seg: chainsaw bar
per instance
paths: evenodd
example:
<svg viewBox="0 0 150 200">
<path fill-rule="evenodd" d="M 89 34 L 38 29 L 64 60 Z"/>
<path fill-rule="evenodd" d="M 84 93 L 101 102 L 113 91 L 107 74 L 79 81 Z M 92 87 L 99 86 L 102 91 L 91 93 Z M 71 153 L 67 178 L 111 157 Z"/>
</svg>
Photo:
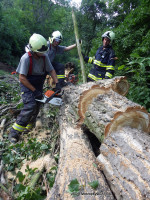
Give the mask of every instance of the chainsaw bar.
<svg viewBox="0 0 150 200">
<path fill-rule="evenodd" d="M 58 94 L 58 91 L 57 91 L 54 93 L 49 97 L 48 98 L 45 94 L 44 97 L 42 100 L 36 99 L 36 101 L 40 102 L 46 104 L 44 103 L 49 103 L 56 106 L 61 106 L 63 103 L 61 98 L 59 97 L 61 97 L 60 94 L 57 98 L 56 94 Z"/>
</svg>

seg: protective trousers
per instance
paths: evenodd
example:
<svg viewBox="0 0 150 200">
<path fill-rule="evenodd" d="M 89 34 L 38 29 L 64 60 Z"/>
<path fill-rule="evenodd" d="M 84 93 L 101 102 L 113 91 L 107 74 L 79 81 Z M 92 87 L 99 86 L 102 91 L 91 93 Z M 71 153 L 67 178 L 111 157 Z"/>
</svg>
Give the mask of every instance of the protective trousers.
<svg viewBox="0 0 150 200">
<path fill-rule="evenodd" d="M 13 129 L 14 129 L 20 132 L 23 132 L 24 130 L 29 128 L 30 129 L 35 124 L 36 118 L 39 112 L 41 103 L 35 100 L 33 93 L 30 89 L 26 88 L 23 84 L 20 83 L 21 91 L 22 95 L 22 99 L 24 106 L 17 118 L 17 119 L 13 126 L 12 125 Z M 30 76 L 28 79 L 33 86 L 38 90 L 42 92 L 42 90 L 44 82 L 46 75 L 42 76 Z"/>
<path fill-rule="evenodd" d="M 63 85 L 61 86 L 63 86 L 65 78 L 65 66 L 63 64 L 55 62 L 52 62 L 52 64 L 56 72 L 59 83 Z"/>
<path fill-rule="evenodd" d="M 104 68 L 94 66 L 90 71 L 88 75 L 87 81 L 89 82 L 90 81 L 96 81 L 105 79 L 105 77 L 106 69 Z"/>
<path fill-rule="evenodd" d="M 32 91 L 27 91 L 29 92 L 24 91 L 26 92 L 22 92 L 22 98 L 24 105 L 23 110 L 22 108 L 21 112 L 17 118 L 16 123 L 16 124 L 20 124 L 18 125 L 25 127 L 29 124 L 34 124 L 36 120 L 36 118 L 39 112 L 40 106 L 41 104 L 35 100 L 34 96 Z"/>
</svg>

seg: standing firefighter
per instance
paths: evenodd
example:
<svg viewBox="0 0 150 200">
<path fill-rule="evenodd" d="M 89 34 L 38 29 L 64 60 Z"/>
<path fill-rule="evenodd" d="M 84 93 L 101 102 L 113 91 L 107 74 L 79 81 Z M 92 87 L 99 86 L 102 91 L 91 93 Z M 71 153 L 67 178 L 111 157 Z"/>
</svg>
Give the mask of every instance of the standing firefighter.
<svg viewBox="0 0 150 200">
<path fill-rule="evenodd" d="M 60 46 L 60 42 L 61 43 L 63 38 L 61 33 L 59 31 L 55 31 L 52 33 L 52 37 L 49 38 L 48 45 L 49 48 L 48 55 L 53 66 L 56 72 L 58 80 L 62 87 L 67 85 L 66 84 L 64 81 L 65 79 L 65 66 L 63 64 L 56 62 L 54 62 L 54 57 L 55 59 L 56 54 L 62 54 L 66 51 L 68 51 L 76 47 L 76 44 L 71 45 L 67 47 L 65 46 Z"/>
<path fill-rule="evenodd" d="M 107 31 L 102 35 L 102 39 L 103 45 L 100 47 L 98 49 L 96 53 L 95 57 L 91 57 L 85 56 L 84 59 L 85 62 L 90 63 L 94 65 L 92 69 L 90 71 L 88 75 L 88 81 L 96 81 L 104 79 L 108 79 L 112 78 L 112 77 L 114 73 L 115 59 L 116 59 L 115 55 L 114 50 L 113 50 L 111 45 L 115 37 L 115 34 L 111 31 Z"/>
<path fill-rule="evenodd" d="M 57 90 L 61 89 L 59 85 L 57 77 L 52 65 L 46 53 L 48 50 L 47 42 L 45 38 L 39 34 L 34 34 L 30 37 L 29 42 L 29 46 L 28 44 L 29 51 L 27 52 L 21 57 L 20 62 L 16 71 L 19 73 L 19 78 L 22 96 L 23 104 L 24 102 L 24 107 L 21 111 L 21 112 L 17 118 L 16 122 L 15 122 L 10 130 L 9 136 L 9 140 L 14 143 L 18 142 L 20 137 L 21 133 L 27 130 L 31 130 L 34 124 L 35 124 L 36 118 L 39 112 L 40 105 L 41 104 L 34 99 L 40 99 L 44 96 L 42 95 L 43 87 L 43 86 L 46 76 L 47 73 L 50 73 L 56 85 Z"/>
</svg>

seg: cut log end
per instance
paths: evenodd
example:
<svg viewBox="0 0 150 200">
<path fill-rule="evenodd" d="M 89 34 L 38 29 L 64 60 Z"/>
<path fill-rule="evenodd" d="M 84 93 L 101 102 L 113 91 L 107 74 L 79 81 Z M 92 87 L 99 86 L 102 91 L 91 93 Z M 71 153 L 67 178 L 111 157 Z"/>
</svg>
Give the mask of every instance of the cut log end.
<svg viewBox="0 0 150 200">
<path fill-rule="evenodd" d="M 128 92 L 129 88 L 129 84 L 126 78 L 127 77 L 123 77 L 117 78 L 116 76 L 116 82 L 114 82 L 114 84 L 112 86 L 112 90 L 123 96 L 126 96 Z"/>
<path fill-rule="evenodd" d="M 78 114 L 80 118 L 79 124 L 83 123 L 85 116 L 86 110 L 87 112 L 88 107 L 91 103 L 94 97 L 95 99 L 99 94 L 103 94 L 109 90 L 109 88 L 100 87 L 99 85 L 95 85 L 93 86 L 88 90 L 83 92 L 81 96 L 80 97 L 78 108 Z"/>
<path fill-rule="evenodd" d="M 127 126 L 133 128 L 137 128 L 135 129 L 141 130 L 145 132 L 149 132 L 149 127 L 150 125 L 149 120 L 149 116 L 145 108 L 143 107 L 137 106 L 135 107 L 131 107 L 127 108 L 125 112 L 117 112 L 114 116 L 113 120 L 106 126 L 105 131 L 105 138 L 108 134 L 109 136 L 112 132 L 120 130 L 121 128 Z"/>
<path fill-rule="evenodd" d="M 96 85 L 91 86 L 91 88 L 83 92 L 80 96 L 78 107 L 78 114 L 80 118 L 79 125 L 83 123 L 85 116 L 86 110 L 87 112 L 88 107 L 91 103 L 94 97 L 95 99 L 98 95 L 103 94 L 111 90 L 112 90 L 121 95 L 124 96 L 128 93 L 129 88 L 129 84 L 125 76 L 121 76 L 123 77 L 116 77 L 112 79 L 98 81 Z"/>
</svg>

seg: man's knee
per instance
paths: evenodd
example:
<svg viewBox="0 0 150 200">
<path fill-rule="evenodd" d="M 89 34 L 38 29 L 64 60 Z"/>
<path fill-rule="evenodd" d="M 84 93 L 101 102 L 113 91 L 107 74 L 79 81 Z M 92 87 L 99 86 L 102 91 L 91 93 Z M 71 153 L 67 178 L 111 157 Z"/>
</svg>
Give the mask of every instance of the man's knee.
<svg viewBox="0 0 150 200">
<path fill-rule="evenodd" d="M 24 106 L 24 110 L 29 110 L 27 111 L 34 112 L 36 110 L 37 106 L 37 105 L 36 101 L 33 101 L 25 105 Z"/>
</svg>

